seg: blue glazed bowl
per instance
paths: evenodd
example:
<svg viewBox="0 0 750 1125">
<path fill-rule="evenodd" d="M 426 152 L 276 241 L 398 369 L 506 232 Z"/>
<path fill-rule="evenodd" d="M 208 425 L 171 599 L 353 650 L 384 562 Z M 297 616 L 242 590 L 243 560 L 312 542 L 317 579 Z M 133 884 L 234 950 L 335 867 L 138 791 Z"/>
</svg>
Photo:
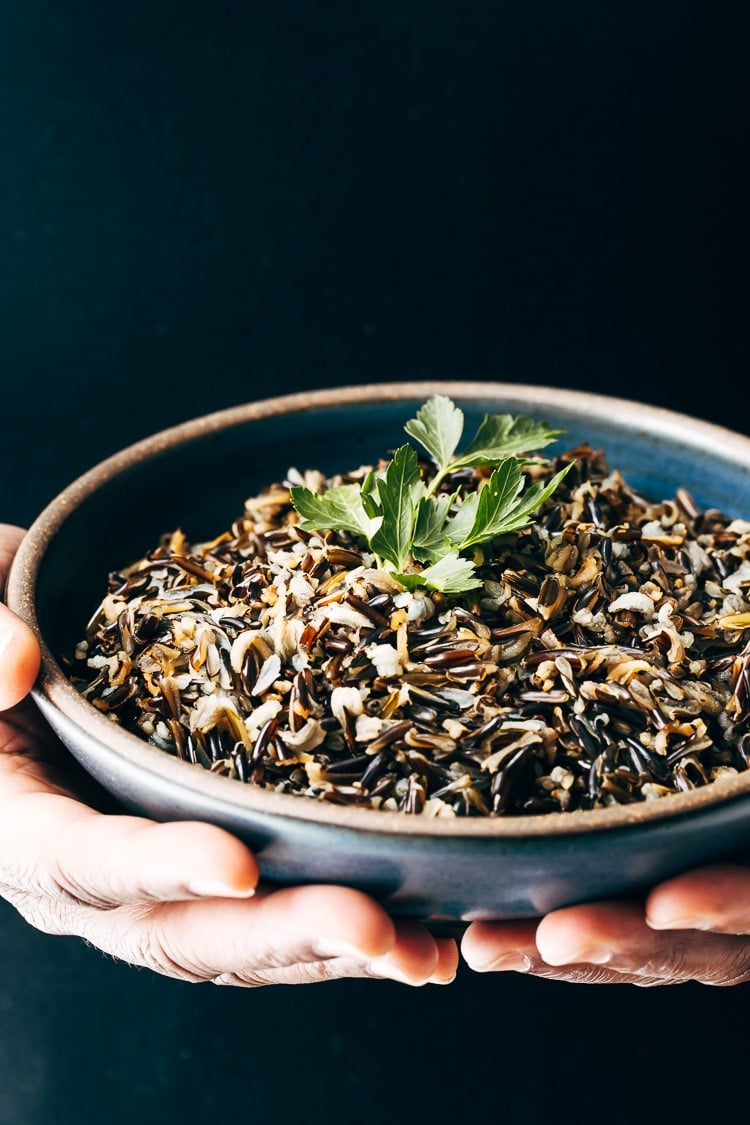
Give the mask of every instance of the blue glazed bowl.
<svg viewBox="0 0 750 1125">
<path fill-rule="evenodd" d="M 63 671 L 59 656 L 78 639 L 108 572 L 145 553 L 165 530 L 180 525 L 191 539 L 209 538 L 233 519 L 247 497 L 285 474 L 289 466 L 317 467 L 328 473 L 367 463 L 402 441 L 402 425 L 431 392 L 446 393 L 462 407 L 471 426 L 487 411 L 534 415 L 565 431 L 562 448 L 589 441 L 643 493 L 662 499 L 684 485 L 700 503 L 738 516 L 750 514 L 750 439 L 674 412 L 606 396 L 526 385 L 423 382 L 333 389 L 254 402 L 182 424 L 129 447 L 86 473 L 49 504 L 30 528 L 9 576 L 8 603 L 36 632 L 43 652 L 42 669 L 32 698 L 77 761 L 127 809 L 159 819 L 202 819 L 222 826 L 250 843 L 267 880 L 278 883 L 327 882 L 359 887 L 383 901 L 391 912 L 459 925 L 471 920 L 534 917 L 566 904 L 638 892 L 657 881 L 700 864 L 750 850 L 750 772 L 660 800 L 570 814 L 498 818 L 432 818 L 330 805 L 244 785 L 174 759 L 112 723 L 79 695 Z"/>
</svg>

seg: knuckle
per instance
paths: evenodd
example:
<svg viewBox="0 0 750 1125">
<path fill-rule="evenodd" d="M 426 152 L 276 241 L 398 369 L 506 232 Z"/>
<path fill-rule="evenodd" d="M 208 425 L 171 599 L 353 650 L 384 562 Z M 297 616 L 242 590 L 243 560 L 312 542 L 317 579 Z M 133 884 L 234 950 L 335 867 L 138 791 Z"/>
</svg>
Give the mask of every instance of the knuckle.
<svg viewBox="0 0 750 1125">
<path fill-rule="evenodd" d="M 15 896 L 29 895 L 67 907 L 97 907 L 101 909 L 110 908 L 113 904 L 102 895 L 94 892 L 66 870 L 56 857 L 51 860 L 34 857 L 21 861 L 21 857 L 14 857 L 13 861 L 6 860 L 0 874 L 0 895 L 10 900 Z"/>
<path fill-rule="evenodd" d="M 223 972 L 211 978 L 211 983 L 223 987 L 238 987 L 251 988 L 260 987 L 268 984 L 273 983 L 267 974 L 260 972 L 256 973 L 250 972 Z"/>
<path fill-rule="evenodd" d="M 104 895 L 98 894 L 90 889 L 85 887 L 58 865 L 54 864 L 46 873 L 44 881 L 44 891 L 50 899 L 64 905 L 75 907 L 91 907 L 101 910 L 112 909 L 113 905 Z"/>
<path fill-rule="evenodd" d="M 67 903 L 44 897 L 30 891 L 4 890 L 3 896 L 31 926 L 41 932 L 56 936 L 79 936 L 80 932 L 76 910 Z"/>
<path fill-rule="evenodd" d="M 320 983 L 340 979 L 344 977 L 362 977 L 368 975 L 364 964 L 348 960 L 344 961 L 334 958 L 317 961 L 301 963 L 296 967 L 300 975 L 301 983 Z"/>
<path fill-rule="evenodd" d="M 750 979 L 750 941 L 743 939 L 724 940 L 707 948 L 703 946 L 696 949 L 690 935 L 683 940 L 675 940 L 658 954 L 637 965 L 614 966 L 624 973 L 630 973 L 633 984 L 644 988 L 668 984 L 677 984 L 692 981 L 707 985 L 725 986 L 743 983 Z"/>
<path fill-rule="evenodd" d="M 277 984 L 315 984 L 347 977 L 368 975 L 364 966 L 359 966 L 358 971 L 345 970 L 333 960 L 324 960 L 312 962 L 302 962 L 277 968 L 260 967 L 220 973 L 211 982 L 220 986 L 229 986 L 251 988 Z"/>
<path fill-rule="evenodd" d="M 609 984 L 615 979 L 615 974 L 607 968 L 601 966 L 581 964 L 552 968 L 542 963 L 537 963 L 529 970 L 529 974 L 542 978 L 576 984 Z"/>
<path fill-rule="evenodd" d="M 745 939 L 739 947 L 730 951 L 716 959 L 716 964 L 711 966 L 709 972 L 702 972 L 697 978 L 700 983 L 721 987 L 726 987 L 746 983 L 750 978 L 750 942 Z"/>
<path fill-rule="evenodd" d="M 750 978 L 750 942 L 743 938 L 721 938 L 714 947 L 700 951 L 700 960 L 696 959 L 689 937 L 684 942 L 676 941 L 670 948 L 666 956 L 659 961 L 653 961 L 644 966 L 642 975 L 653 975 L 669 982 L 677 982 L 693 980 L 699 983 L 719 985 L 741 983 Z"/>
<path fill-rule="evenodd" d="M 672 931 L 668 941 L 663 942 L 648 956 L 639 957 L 634 954 L 624 956 L 621 964 L 614 963 L 612 968 L 632 975 L 634 983 L 642 987 L 650 987 L 656 984 L 678 983 L 682 981 L 694 979 L 694 953 L 691 934 L 681 938 L 679 931 Z"/>
<path fill-rule="evenodd" d="M 135 917 L 128 931 L 124 936 L 127 953 L 124 959 L 165 976 L 200 983 L 212 979 L 215 970 L 205 968 L 184 951 L 177 949 L 168 927 L 162 924 L 159 915 L 159 910 L 146 909 L 129 912 Z"/>
<path fill-rule="evenodd" d="M 668 985 L 674 985 L 682 983 L 688 978 L 680 977 L 654 975 L 656 976 L 633 974 L 632 976 L 622 978 L 626 979 L 636 987 L 645 989 Z"/>
</svg>

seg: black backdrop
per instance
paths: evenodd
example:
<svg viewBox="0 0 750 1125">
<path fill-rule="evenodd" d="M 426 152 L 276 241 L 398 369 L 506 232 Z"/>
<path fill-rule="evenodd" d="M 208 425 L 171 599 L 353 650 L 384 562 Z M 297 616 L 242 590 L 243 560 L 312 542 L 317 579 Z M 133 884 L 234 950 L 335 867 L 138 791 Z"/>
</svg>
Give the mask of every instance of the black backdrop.
<svg viewBox="0 0 750 1125">
<path fill-rule="evenodd" d="M 747 6 L 489 0 L 262 4 L 225 0 L 119 4 L 0 2 L 0 376 L 2 382 L 0 518 L 24 524 L 69 480 L 103 456 L 168 424 L 245 400 L 312 387 L 411 378 L 497 379 L 605 391 L 675 408 L 746 431 L 746 65 L 750 28 Z M 716 991 L 694 985 L 648 991 L 462 974 L 451 989 L 414 990 L 369 981 L 242 992 L 176 983 L 112 962 L 76 940 L 37 935 L 6 907 L 0 910 L 0 1125 L 90 1125 L 94 1122 L 240 1120 L 369 1123 L 503 1114 L 510 1121 L 707 1119 L 744 1075 L 748 987 Z"/>
</svg>

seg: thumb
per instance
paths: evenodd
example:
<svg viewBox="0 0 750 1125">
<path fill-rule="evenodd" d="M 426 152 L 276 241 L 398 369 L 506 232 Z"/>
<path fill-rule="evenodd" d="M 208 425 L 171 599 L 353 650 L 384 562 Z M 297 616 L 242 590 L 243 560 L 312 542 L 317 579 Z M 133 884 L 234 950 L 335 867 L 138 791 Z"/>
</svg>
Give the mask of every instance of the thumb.
<svg viewBox="0 0 750 1125">
<path fill-rule="evenodd" d="M 4 606 L 0 603 L 0 712 L 17 705 L 28 693 L 36 680 L 40 665 L 40 652 L 35 636 L 29 627 Z"/>
<path fill-rule="evenodd" d="M 26 696 L 33 685 L 39 671 L 40 661 L 39 647 L 31 629 L 0 602 L 0 711 L 6 710 L 19 702 Z M 23 529 L 0 523 L 0 590 L 4 588 L 7 571 L 24 534 Z"/>
</svg>

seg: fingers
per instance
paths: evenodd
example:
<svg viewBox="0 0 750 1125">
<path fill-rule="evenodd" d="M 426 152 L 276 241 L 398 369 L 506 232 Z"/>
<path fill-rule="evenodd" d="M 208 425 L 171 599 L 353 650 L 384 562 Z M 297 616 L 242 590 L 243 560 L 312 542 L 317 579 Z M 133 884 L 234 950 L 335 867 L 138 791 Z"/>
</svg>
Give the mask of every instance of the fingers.
<svg viewBox="0 0 750 1125">
<path fill-rule="evenodd" d="M 708 984 L 735 984 L 750 978 L 750 944 L 744 938 L 685 929 L 669 932 L 654 931 L 646 924 L 642 903 L 612 903 L 578 907 L 556 912 L 541 921 L 536 936 L 538 949 L 545 962 L 554 965 L 564 965 L 577 962 L 603 966 L 617 974 L 628 974 L 645 983 L 676 983 L 690 980 Z"/>
<path fill-rule="evenodd" d="M 731 934 L 750 934 L 750 869 L 740 865 L 726 864 L 698 869 L 664 883 L 651 892 L 646 901 L 647 922 L 653 928 L 659 930 L 691 929 Z"/>
<path fill-rule="evenodd" d="M 537 921 L 522 921 L 501 923 L 476 923 L 469 927 L 464 936 L 461 949 L 462 954 L 470 967 L 479 972 L 496 972 L 513 971 L 550 979 L 564 980 L 573 983 L 610 983 L 614 974 L 595 965 L 576 964 L 559 968 L 546 964 L 540 952 L 536 942 Z"/>
<path fill-rule="evenodd" d="M 750 943 L 743 937 L 685 929 L 657 932 L 646 923 L 642 903 L 614 902 L 572 907 L 549 914 L 537 924 L 485 924 L 470 928 L 464 938 L 462 952 L 473 968 L 485 971 L 512 969 L 550 978 L 580 983 L 630 983 L 646 986 L 694 981 L 716 985 L 731 985 L 750 979 Z"/>
<path fill-rule="evenodd" d="M 386 954 L 371 961 L 368 967 L 368 975 L 380 976 L 410 984 L 435 983 L 449 983 L 454 977 L 457 969 L 458 955 L 456 944 L 449 939 L 435 939 L 421 924 L 404 920 L 395 920 L 395 938 L 393 946 Z"/>
<path fill-rule="evenodd" d="M 393 922 L 378 904 L 359 892 L 342 887 L 316 886 L 259 892 L 257 897 L 246 901 L 219 898 L 124 907 L 110 912 L 62 904 L 58 917 L 64 932 L 73 932 L 117 958 L 179 979 L 248 986 L 276 983 L 307 983 L 350 976 L 388 978 L 419 986 L 434 978 L 439 984 L 448 981 L 455 971 L 457 954 L 452 942 L 435 940 L 423 927 L 411 922 Z"/>
<path fill-rule="evenodd" d="M 0 827 L 3 893 L 34 926 L 47 932 L 78 935 L 115 957 L 181 979 L 247 985 L 306 982 L 349 976 L 373 976 L 418 985 L 428 982 L 447 983 L 456 975 L 457 951 L 454 942 L 436 940 L 422 925 L 407 921 L 393 922 L 380 906 L 360 892 L 337 887 L 306 887 L 254 893 L 259 875 L 256 861 L 244 844 L 220 828 L 198 822 L 156 823 L 136 817 L 99 815 L 65 796 L 32 791 L 9 803 Z"/>
<path fill-rule="evenodd" d="M 535 941 L 536 921 L 520 921 L 516 922 L 477 922 L 470 925 L 464 933 L 461 944 L 461 953 L 469 967 L 479 972 L 502 971 L 512 971 L 529 972 L 533 961 L 539 959 Z"/>
<path fill-rule="evenodd" d="M 147 819 L 121 815 L 107 816 L 91 810 L 69 797 L 35 791 L 8 803 L 0 825 L 0 869 L 5 888 L 106 909 L 124 904 L 178 900 L 209 895 L 244 898 L 253 893 L 258 879 L 258 865 L 246 845 L 220 828 L 199 822 L 155 823 Z"/>
<path fill-rule="evenodd" d="M 459 950 L 456 941 L 450 938 L 434 938 L 438 956 L 437 963 L 430 978 L 429 983 L 445 985 L 452 983 L 456 976 L 459 964 Z"/>
<path fill-rule="evenodd" d="M 391 953 L 397 943 L 394 923 L 373 901 L 358 893 L 344 888 L 322 886 L 289 888 L 273 892 L 265 892 L 255 901 L 240 903 L 215 899 L 186 905 L 173 904 L 163 914 L 161 928 L 155 932 L 172 960 L 191 967 L 201 979 L 213 979 L 220 975 L 246 976 L 251 984 L 263 973 L 329 959 L 344 958 L 366 965 Z M 412 971 L 419 960 L 418 953 L 408 965 Z M 411 953 L 407 937 L 405 955 L 408 959 Z"/>
<path fill-rule="evenodd" d="M 196 822 L 158 824 L 135 817 L 102 815 L 85 809 L 70 798 L 35 792 L 13 803 L 0 826 L 3 893 L 34 926 L 47 932 L 78 935 L 116 958 L 182 979 L 249 985 L 278 982 L 295 983 L 349 976 L 374 976 L 416 985 L 452 981 L 458 964 L 455 943 L 436 940 L 423 926 L 406 920 L 394 923 L 380 906 L 360 892 L 338 887 L 299 887 L 270 892 L 263 887 L 253 896 L 258 877 L 257 863 L 245 845 L 218 827 Z"/>
</svg>

